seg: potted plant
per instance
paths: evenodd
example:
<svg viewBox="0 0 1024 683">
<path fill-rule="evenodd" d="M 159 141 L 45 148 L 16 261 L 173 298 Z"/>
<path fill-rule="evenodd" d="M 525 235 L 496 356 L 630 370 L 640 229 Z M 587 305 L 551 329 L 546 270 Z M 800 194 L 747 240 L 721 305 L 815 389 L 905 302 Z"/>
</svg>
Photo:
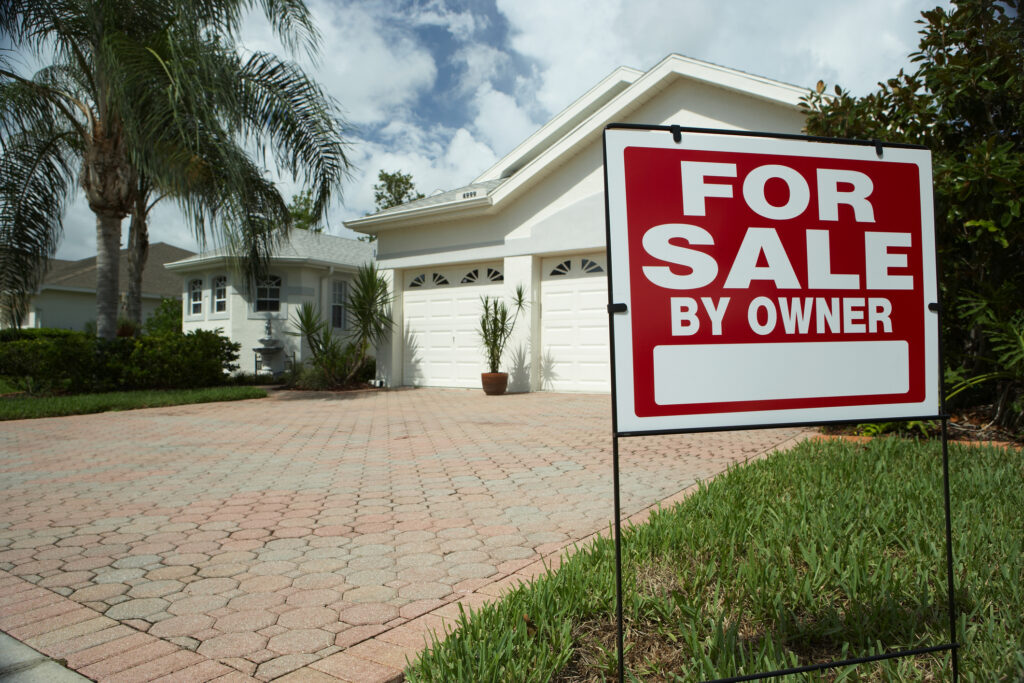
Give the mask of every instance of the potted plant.
<svg viewBox="0 0 1024 683">
<path fill-rule="evenodd" d="M 511 312 L 507 303 L 499 298 L 482 296 L 483 311 L 480 320 L 479 333 L 483 344 L 489 371 L 481 374 L 482 386 L 487 395 L 500 395 L 506 392 L 509 374 L 499 371 L 502 356 L 506 345 L 512 333 L 519 314 L 525 307 L 525 290 L 520 284 L 516 289 Z"/>
</svg>

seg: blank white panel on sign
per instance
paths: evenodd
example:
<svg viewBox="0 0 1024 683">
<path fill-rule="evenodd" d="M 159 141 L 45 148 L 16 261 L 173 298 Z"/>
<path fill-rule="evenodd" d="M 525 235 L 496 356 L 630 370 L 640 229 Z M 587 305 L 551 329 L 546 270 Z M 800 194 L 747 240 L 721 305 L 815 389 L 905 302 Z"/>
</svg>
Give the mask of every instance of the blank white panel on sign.
<svg viewBox="0 0 1024 683">
<path fill-rule="evenodd" d="M 761 343 L 722 345 L 664 345 L 653 348 L 655 400 L 659 405 L 676 405 L 788 399 L 805 399 L 832 396 L 859 396 L 897 394 L 908 391 L 910 369 L 908 344 L 901 340 L 888 341 L 796 343 Z"/>
</svg>

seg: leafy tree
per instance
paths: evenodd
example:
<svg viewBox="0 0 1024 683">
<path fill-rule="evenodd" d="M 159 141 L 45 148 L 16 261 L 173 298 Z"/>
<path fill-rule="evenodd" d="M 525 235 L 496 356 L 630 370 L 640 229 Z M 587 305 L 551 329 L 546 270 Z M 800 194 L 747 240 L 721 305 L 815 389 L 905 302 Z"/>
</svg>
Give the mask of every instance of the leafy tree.
<svg viewBox="0 0 1024 683">
<path fill-rule="evenodd" d="M 416 190 L 411 174 L 403 174 L 400 170 L 390 173 L 382 169 L 378 175 L 379 182 L 374 187 L 376 209 L 379 211 L 404 204 L 425 197 Z"/>
<path fill-rule="evenodd" d="M 312 190 L 307 189 L 292 197 L 292 200 L 288 207 L 289 212 L 292 222 L 292 227 L 313 232 L 322 232 L 323 228 L 314 210 L 314 201 Z"/>
<path fill-rule="evenodd" d="M 825 94 L 824 83 L 806 97 L 806 131 L 811 134 L 921 144 L 932 150 L 941 292 L 945 306 L 944 334 L 947 371 L 954 380 L 986 375 L 996 381 L 994 394 L 988 396 L 1006 418 L 1022 420 L 1024 405 L 1011 412 L 1003 409 L 1024 390 L 1024 374 L 1007 377 L 1006 369 L 1021 366 L 1008 351 L 1006 334 L 1015 325 L 1024 339 L 1024 328 L 1017 312 L 1024 309 L 1024 233 L 1024 22 L 1020 0 L 955 0 L 950 12 L 939 8 L 922 13 L 919 50 L 910 56 L 917 67 L 911 74 L 901 71 L 873 93 L 857 99 L 836 85 L 834 96 Z"/>
<path fill-rule="evenodd" d="M 116 332 L 118 263 L 122 218 L 131 213 L 142 221 L 134 235 L 140 273 L 148 241 L 143 224 L 151 204 L 144 188 L 175 198 L 203 241 L 210 230 L 232 248 L 247 279 L 264 271 L 280 227 L 291 225 L 284 200 L 248 150 L 269 150 L 278 168 L 313 188 L 313 213 L 320 219 L 348 170 L 337 107 L 296 65 L 259 51 L 243 58 L 235 42 L 245 11 L 258 4 L 285 46 L 314 53 L 318 38 L 303 0 L 214 0 L 198 3 L 187 0 L 11 0 L 0 4 L 0 40 L 51 63 L 30 78 L 21 75 L 0 55 L 0 314 L 18 324 L 28 297 L 35 290 L 60 239 L 62 212 L 76 184 L 82 188 L 97 219 L 97 336 L 111 339 Z"/>
<path fill-rule="evenodd" d="M 174 336 L 183 334 L 182 326 L 183 316 L 181 299 L 163 298 L 151 316 L 145 321 L 144 330 L 147 335 L 154 336 Z"/>
</svg>

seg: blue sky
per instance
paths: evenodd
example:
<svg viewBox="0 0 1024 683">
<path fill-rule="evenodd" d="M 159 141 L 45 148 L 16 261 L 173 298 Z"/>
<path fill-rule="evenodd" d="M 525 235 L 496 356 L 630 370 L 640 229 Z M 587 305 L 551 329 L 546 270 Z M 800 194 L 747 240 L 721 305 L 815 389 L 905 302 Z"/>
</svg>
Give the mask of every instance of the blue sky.
<svg viewBox="0 0 1024 683">
<path fill-rule="evenodd" d="M 373 211 L 373 185 L 380 169 L 411 172 L 418 189 L 425 193 L 466 184 L 619 65 L 646 70 L 673 52 L 810 88 L 819 78 L 862 95 L 909 63 L 907 55 L 916 48 L 919 13 L 940 3 L 917 0 L 729 0 L 307 0 L 324 39 L 319 62 L 297 59 L 341 105 L 350 124 L 351 159 L 357 168 L 330 214 L 328 232 L 351 236 L 340 222 Z M 95 220 L 82 199 L 69 207 L 59 258 L 83 258 L 95 254 Z M 157 207 L 151 222 L 151 239 L 195 250 L 200 248 L 174 207 Z M 262 17 L 255 14 L 244 24 L 245 47 L 285 52 L 274 41 Z M 288 198 L 301 188 L 283 178 L 279 184 Z"/>
</svg>

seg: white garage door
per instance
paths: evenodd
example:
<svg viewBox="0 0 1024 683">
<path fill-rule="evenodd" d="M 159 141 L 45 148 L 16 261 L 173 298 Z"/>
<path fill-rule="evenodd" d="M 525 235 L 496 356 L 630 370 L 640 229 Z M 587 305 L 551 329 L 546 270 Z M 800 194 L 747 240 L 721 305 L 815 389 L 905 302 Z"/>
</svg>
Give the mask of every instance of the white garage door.
<svg viewBox="0 0 1024 683">
<path fill-rule="evenodd" d="M 542 260 L 542 283 L 541 380 L 543 389 L 553 391 L 610 392 L 610 372 L 608 330 L 606 257 L 603 253 L 579 256 L 550 258 Z"/>
<path fill-rule="evenodd" d="M 403 363 L 404 383 L 411 386 L 480 387 L 480 373 L 487 371 L 486 362 L 477 331 L 481 309 L 481 295 L 500 296 L 503 292 L 503 275 L 500 263 L 492 263 L 418 271 L 407 271 L 404 276 L 404 324 L 405 342 Z"/>
</svg>

